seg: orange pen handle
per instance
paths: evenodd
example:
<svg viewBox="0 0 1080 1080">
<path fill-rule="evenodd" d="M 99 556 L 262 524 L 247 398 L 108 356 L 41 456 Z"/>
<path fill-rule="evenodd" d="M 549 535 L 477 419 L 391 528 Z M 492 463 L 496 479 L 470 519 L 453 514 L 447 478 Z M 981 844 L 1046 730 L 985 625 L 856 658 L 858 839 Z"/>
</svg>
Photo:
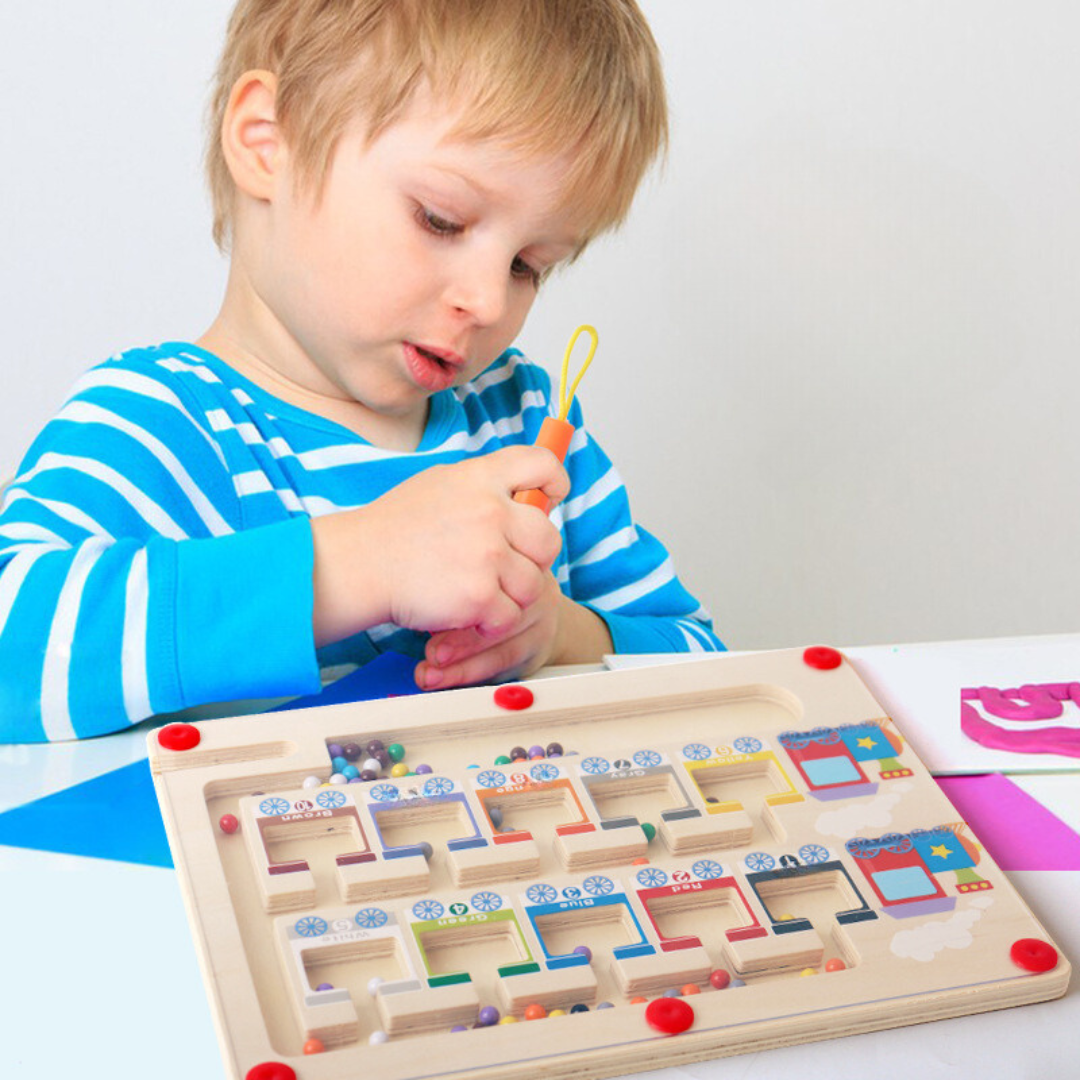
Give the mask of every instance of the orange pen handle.
<svg viewBox="0 0 1080 1080">
<path fill-rule="evenodd" d="M 564 462 L 575 429 L 568 421 L 547 416 L 543 422 L 534 445 L 543 447 L 554 453 L 560 462 Z M 516 502 L 534 506 L 546 513 L 550 510 L 550 501 L 542 490 L 535 489 L 519 491 L 513 496 Z"/>
</svg>

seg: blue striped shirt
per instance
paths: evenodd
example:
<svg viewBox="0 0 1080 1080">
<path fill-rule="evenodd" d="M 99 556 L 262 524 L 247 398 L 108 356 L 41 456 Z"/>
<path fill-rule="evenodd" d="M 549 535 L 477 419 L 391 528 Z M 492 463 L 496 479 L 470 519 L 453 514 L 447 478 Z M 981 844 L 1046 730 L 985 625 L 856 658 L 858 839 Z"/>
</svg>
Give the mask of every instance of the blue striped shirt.
<svg viewBox="0 0 1080 1080">
<path fill-rule="evenodd" d="M 427 636 L 392 625 L 375 626 L 349 639 L 316 651 L 312 625 L 313 517 L 365 505 L 424 468 L 492 452 L 502 446 L 533 442 L 544 417 L 553 413 L 551 379 L 512 349 L 466 386 L 434 394 L 422 442 L 414 453 L 380 449 L 339 425 L 281 401 L 194 344 L 171 343 L 124 353 L 88 371 L 32 445 L 0 507 L 0 742 L 33 742 L 93 736 L 124 728 L 149 716 L 213 702 L 307 694 L 318 691 L 320 665 L 364 662 L 389 649 L 420 658 Z M 564 593 L 596 611 L 607 623 L 617 652 L 721 650 L 707 614 L 677 579 L 664 546 L 633 522 L 624 485 L 607 457 L 585 429 L 576 401 L 570 417 L 576 429 L 566 463 L 572 484 L 569 498 L 552 512 L 564 545 L 553 571 Z"/>
</svg>

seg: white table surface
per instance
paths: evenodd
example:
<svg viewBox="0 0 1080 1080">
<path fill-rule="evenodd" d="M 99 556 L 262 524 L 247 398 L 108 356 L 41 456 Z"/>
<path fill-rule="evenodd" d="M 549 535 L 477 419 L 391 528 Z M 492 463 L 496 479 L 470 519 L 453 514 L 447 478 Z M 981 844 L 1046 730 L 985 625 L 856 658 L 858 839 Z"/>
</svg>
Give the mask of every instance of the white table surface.
<svg viewBox="0 0 1080 1080">
<path fill-rule="evenodd" d="M 181 1080 L 221 1077 L 224 1070 L 174 871 L 146 866 L 0 846 L 0 1079 L 71 1080 L 72 1076 Z M 649 1072 L 650 1080 L 738 1080 L 909 1080 L 1067 1077 L 1080 1073 L 1080 987 L 1075 976 L 1069 992 L 1059 1001 Z M 145 730 L 85 743 L 0 748 L 0 811 L 73 785 L 145 756 Z M 1075 961 L 1080 954 L 1080 871 L 1025 872 L 1007 875 L 1062 950 Z M 1075 829 L 1080 829 L 1080 774 L 1011 777 Z"/>
</svg>

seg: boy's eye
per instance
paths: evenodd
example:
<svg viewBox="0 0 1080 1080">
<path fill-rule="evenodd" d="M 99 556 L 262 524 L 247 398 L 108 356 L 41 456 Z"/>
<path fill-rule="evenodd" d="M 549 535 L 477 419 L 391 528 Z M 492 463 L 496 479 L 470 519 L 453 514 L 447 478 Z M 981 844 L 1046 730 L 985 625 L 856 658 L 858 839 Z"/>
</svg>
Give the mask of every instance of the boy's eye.
<svg viewBox="0 0 1080 1080">
<path fill-rule="evenodd" d="M 519 256 L 514 258 L 511 265 L 511 274 L 513 277 L 523 279 L 531 282 L 534 286 L 538 286 L 541 282 L 542 276 L 541 272 L 532 267 Z"/>
<path fill-rule="evenodd" d="M 463 226 L 442 217 L 421 205 L 417 210 L 416 217 L 421 226 L 428 231 L 440 236 L 450 236 L 459 234 L 463 230 Z"/>
</svg>

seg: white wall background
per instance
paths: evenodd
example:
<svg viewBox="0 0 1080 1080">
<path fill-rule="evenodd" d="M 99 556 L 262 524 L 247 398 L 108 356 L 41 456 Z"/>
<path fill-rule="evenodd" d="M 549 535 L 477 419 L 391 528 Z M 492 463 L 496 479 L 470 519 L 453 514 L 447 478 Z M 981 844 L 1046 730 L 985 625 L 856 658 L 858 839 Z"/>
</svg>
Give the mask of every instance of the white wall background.
<svg viewBox="0 0 1080 1080">
<path fill-rule="evenodd" d="M 1076 61 L 1080 6 L 1063 0 L 642 0 L 667 60 L 674 138 L 667 169 L 642 194 L 628 227 L 547 286 L 523 337 L 525 349 L 557 371 L 566 338 L 579 321 L 597 325 L 602 349 L 580 392 L 588 417 L 630 485 L 638 518 L 667 542 L 686 581 L 713 611 L 719 631 L 732 647 L 768 647 L 822 641 L 846 644 L 1064 632 L 1080 626 L 1080 68 Z M 216 311 L 226 269 L 211 244 L 200 170 L 202 109 L 230 0 L 106 0 L 29 5 L 0 0 L 0 289 L 5 339 L 0 355 L 0 472 L 9 471 L 82 369 L 123 347 L 198 335 Z"/>
</svg>

